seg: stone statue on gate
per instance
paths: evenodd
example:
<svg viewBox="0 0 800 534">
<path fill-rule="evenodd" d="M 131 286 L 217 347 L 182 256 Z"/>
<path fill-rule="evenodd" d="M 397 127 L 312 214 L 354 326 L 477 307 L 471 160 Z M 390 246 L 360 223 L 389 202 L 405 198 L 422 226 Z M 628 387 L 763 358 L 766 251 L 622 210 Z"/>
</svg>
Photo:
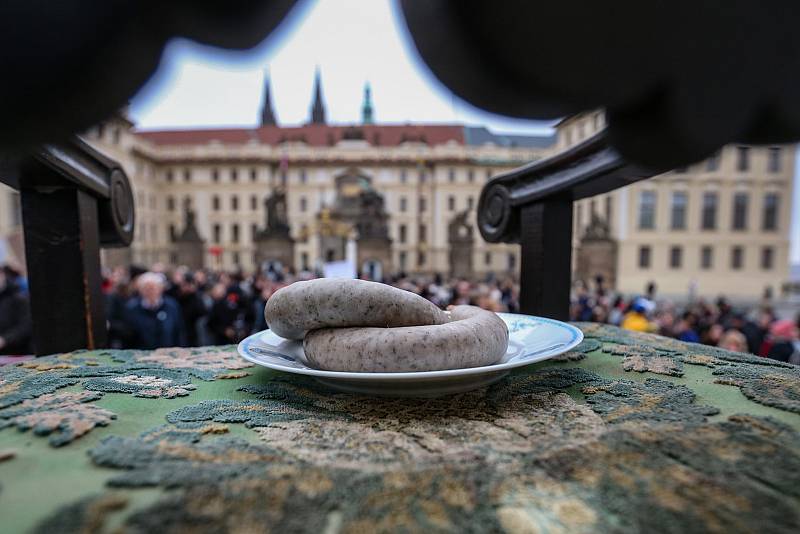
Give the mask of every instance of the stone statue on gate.
<svg viewBox="0 0 800 534">
<path fill-rule="evenodd" d="M 473 232 L 473 227 L 467 221 L 470 211 L 466 210 L 457 214 L 448 224 L 448 238 L 449 250 L 450 276 L 456 278 L 470 278 L 474 275 L 473 268 L 473 247 L 474 243 Z"/>
<path fill-rule="evenodd" d="M 373 190 L 368 190 L 360 193 L 360 209 L 355 225 L 360 239 L 388 239 L 388 216 L 384 209 L 384 199 L 380 194 Z"/>
<path fill-rule="evenodd" d="M 274 191 L 265 201 L 266 213 L 266 223 L 265 232 L 270 233 L 288 235 L 290 230 L 288 220 L 286 194 L 284 190 L 279 189 Z"/>
<path fill-rule="evenodd" d="M 465 211 L 458 213 L 448 225 L 448 243 L 461 242 L 467 242 L 472 243 L 473 239 L 473 227 L 467 221 L 469 210 L 465 210 Z"/>
</svg>

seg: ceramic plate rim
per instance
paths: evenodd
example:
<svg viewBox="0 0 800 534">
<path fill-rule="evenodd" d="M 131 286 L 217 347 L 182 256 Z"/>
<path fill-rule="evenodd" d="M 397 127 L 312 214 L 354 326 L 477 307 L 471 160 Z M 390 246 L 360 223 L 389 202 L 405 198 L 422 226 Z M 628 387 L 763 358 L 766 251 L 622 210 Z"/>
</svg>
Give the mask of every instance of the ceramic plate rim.
<svg viewBox="0 0 800 534">
<path fill-rule="evenodd" d="M 396 381 L 415 380 L 456 377 L 487 373 L 501 372 L 529 365 L 546 360 L 570 350 L 582 342 L 584 338 L 583 332 L 575 326 L 565 322 L 547 318 L 524 314 L 498 312 L 499 317 L 510 316 L 525 317 L 569 330 L 574 337 L 563 346 L 538 356 L 516 361 L 512 361 L 485 366 L 457 369 L 451 369 L 431 371 L 401 372 L 353 372 L 329 371 L 317 369 L 292 367 L 264 361 L 249 353 L 249 345 L 260 336 L 264 334 L 268 329 L 252 334 L 240 342 L 237 346 L 237 350 L 240 356 L 254 364 L 274 370 L 317 377 L 351 380 L 391 380 Z"/>
</svg>

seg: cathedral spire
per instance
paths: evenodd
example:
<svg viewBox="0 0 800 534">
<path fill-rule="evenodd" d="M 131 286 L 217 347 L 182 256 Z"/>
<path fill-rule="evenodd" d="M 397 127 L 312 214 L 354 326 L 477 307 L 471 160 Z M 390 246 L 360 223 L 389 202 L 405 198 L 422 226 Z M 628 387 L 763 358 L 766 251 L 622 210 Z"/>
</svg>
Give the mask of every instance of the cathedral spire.
<svg viewBox="0 0 800 534">
<path fill-rule="evenodd" d="M 362 108 L 362 124 L 374 124 L 373 115 L 373 108 L 371 98 L 371 90 L 369 82 L 366 82 L 364 88 L 364 94 Z"/>
<path fill-rule="evenodd" d="M 269 72 L 265 70 L 264 82 L 262 106 L 261 111 L 260 124 L 261 126 L 276 125 L 277 123 L 272 106 L 271 97 Z"/>
<path fill-rule="evenodd" d="M 319 67 L 317 67 L 315 73 L 313 101 L 311 111 L 311 118 L 310 123 L 315 124 L 326 124 L 326 111 L 322 99 L 321 79 Z"/>
</svg>

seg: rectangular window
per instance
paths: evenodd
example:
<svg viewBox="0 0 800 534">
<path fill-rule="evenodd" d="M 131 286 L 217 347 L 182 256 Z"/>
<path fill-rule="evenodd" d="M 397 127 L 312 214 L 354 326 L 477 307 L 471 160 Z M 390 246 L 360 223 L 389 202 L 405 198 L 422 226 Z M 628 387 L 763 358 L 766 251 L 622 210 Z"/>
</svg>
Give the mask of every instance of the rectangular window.
<svg viewBox="0 0 800 534">
<path fill-rule="evenodd" d="M 305 212 L 307 208 L 307 201 L 306 197 L 300 197 L 299 204 L 299 211 L 301 212 Z"/>
<path fill-rule="evenodd" d="M 174 175 L 172 170 L 168 170 L 166 173 L 166 178 L 167 182 L 173 182 L 174 178 Z"/>
<path fill-rule="evenodd" d="M 686 218 L 688 197 L 686 192 L 679 192 L 677 191 L 672 193 L 671 220 L 671 228 L 674 230 L 682 230 L 686 228 Z"/>
<path fill-rule="evenodd" d="M 718 152 L 708 158 L 706 162 L 705 168 L 707 172 L 714 172 L 718 170 L 720 165 L 721 157 L 721 152 Z"/>
<path fill-rule="evenodd" d="M 167 210 L 170 211 L 174 211 L 175 206 L 175 202 L 174 197 L 168 195 L 167 200 Z"/>
<path fill-rule="evenodd" d="M 737 149 L 737 171 L 748 171 L 750 168 L 750 147 L 739 146 Z"/>
<path fill-rule="evenodd" d="M 211 173 L 212 181 L 214 182 L 218 182 L 219 180 L 219 173 L 217 169 L 213 169 Z"/>
<path fill-rule="evenodd" d="M 405 271 L 407 267 L 407 253 L 404 251 L 400 251 L 399 254 L 399 267 L 401 272 L 405 272 Z"/>
<path fill-rule="evenodd" d="M 471 169 L 469 169 L 467 174 L 468 182 L 473 183 L 474 183 L 474 171 Z"/>
<path fill-rule="evenodd" d="M 191 180 L 191 172 L 189 169 L 185 169 L 183 174 L 184 182 L 190 182 Z"/>
<path fill-rule="evenodd" d="M 250 178 L 251 182 L 256 182 L 257 180 L 258 175 L 257 173 L 257 169 L 253 168 L 251 169 L 250 170 Z"/>
<path fill-rule="evenodd" d="M 703 199 L 701 227 L 704 230 L 712 230 L 716 229 L 718 197 L 717 193 L 713 192 L 705 192 L 703 195 Z"/>
<path fill-rule="evenodd" d="M 487 181 L 491 180 L 493 174 L 491 169 L 487 169 L 485 173 L 485 176 Z"/>
<path fill-rule="evenodd" d="M 307 183 L 307 175 L 305 169 L 301 169 L 300 172 L 300 182 L 304 184 Z"/>
<path fill-rule="evenodd" d="M 256 195 L 252 195 L 250 198 L 250 202 L 251 210 L 256 210 L 257 208 L 257 197 Z"/>
<path fill-rule="evenodd" d="M 255 241 L 258 231 L 258 225 L 252 222 L 251 227 L 251 234 L 250 232 L 251 237 L 251 241 Z"/>
<path fill-rule="evenodd" d="M 770 147 L 768 150 L 768 172 L 773 173 L 777 173 L 781 171 L 781 148 L 777 147 Z"/>
<path fill-rule="evenodd" d="M 705 270 L 711 269 L 713 265 L 713 248 L 707 245 L 701 247 L 701 252 L 700 267 Z"/>
<path fill-rule="evenodd" d="M 419 197 L 419 212 L 425 212 L 426 210 L 426 201 L 425 197 Z"/>
<path fill-rule="evenodd" d="M 213 227 L 213 239 L 214 243 L 220 243 L 221 239 L 221 228 L 220 224 L 214 224 Z"/>
<path fill-rule="evenodd" d="M 427 242 L 427 226 L 423 224 L 420 224 L 418 228 L 418 242 L 423 243 Z"/>
<path fill-rule="evenodd" d="M 455 209 L 455 197 L 451 195 L 451 196 L 448 197 L 448 210 L 450 211 L 454 211 Z"/>
<path fill-rule="evenodd" d="M 237 169 L 231 169 L 231 182 L 237 182 L 238 180 L 238 173 Z"/>
<path fill-rule="evenodd" d="M 239 241 L 239 225 L 234 223 L 231 227 L 232 236 L 231 239 L 233 243 L 238 243 Z"/>
<path fill-rule="evenodd" d="M 399 226 L 399 241 L 401 244 L 405 244 L 407 239 L 407 229 L 406 225 L 402 224 L 400 225 Z"/>
<path fill-rule="evenodd" d="M 774 193 L 767 193 L 764 198 L 762 229 L 766 231 L 774 231 L 778 229 L 778 221 L 779 199 L 778 194 Z"/>
<path fill-rule="evenodd" d="M 731 250 L 731 268 L 734 270 L 739 270 L 743 268 L 744 258 L 743 248 L 740 246 L 734 246 Z"/>
<path fill-rule="evenodd" d="M 219 197 L 216 195 L 212 197 L 212 209 L 217 212 L 220 208 L 220 201 Z"/>
<path fill-rule="evenodd" d="M 655 229 L 656 196 L 656 191 L 642 191 L 640 194 L 639 219 L 639 229 Z"/>
<path fill-rule="evenodd" d="M 406 169 L 401 169 L 400 174 L 400 182 L 404 184 L 407 182 L 407 173 Z"/>
<path fill-rule="evenodd" d="M 762 248 L 761 253 L 761 268 L 764 270 L 770 270 L 773 268 L 774 258 L 774 251 L 773 247 L 766 246 Z"/>
<path fill-rule="evenodd" d="M 651 246 L 639 246 L 639 253 L 638 262 L 640 268 L 645 269 L 650 268 L 651 262 Z"/>
<path fill-rule="evenodd" d="M 748 194 L 743 192 L 738 192 L 734 194 L 732 225 L 732 230 L 746 230 L 747 224 L 748 199 Z"/>
<path fill-rule="evenodd" d="M 425 171 L 419 171 L 418 180 L 419 178 L 419 183 L 425 183 L 426 179 L 426 175 Z"/>
<path fill-rule="evenodd" d="M 404 197 L 400 197 L 399 204 L 399 211 L 402 212 L 406 212 L 407 208 L 407 198 L 403 196 Z"/>
<path fill-rule="evenodd" d="M 474 206 L 474 197 L 470 196 L 467 199 L 467 207 L 468 209 L 472 209 Z"/>
<path fill-rule="evenodd" d="M 448 171 L 448 181 L 451 183 L 455 182 L 455 170 L 452 168 L 451 167 Z"/>
<path fill-rule="evenodd" d="M 234 211 L 238 211 L 239 205 L 238 197 L 236 196 L 232 196 L 231 199 L 231 209 Z"/>
<path fill-rule="evenodd" d="M 669 259 L 670 268 L 677 269 L 681 268 L 682 264 L 682 247 L 678 246 L 672 246 L 670 249 L 670 261 Z"/>
<path fill-rule="evenodd" d="M 484 257 L 484 262 L 486 266 L 490 266 L 491 264 L 492 256 L 490 252 L 485 252 Z"/>
<path fill-rule="evenodd" d="M 508 271 L 514 271 L 516 268 L 516 255 L 513 253 L 508 253 L 507 262 Z"/>
<path fill-rule="evenodd" d="M 170 241 L 174 241 L 177 237 L 176 228 L 174 224 L 169 224 L 168 229 L 169 237 Z"/>
<path fill-rule="evenodd" d="M 309 256 L 307 252 L 302 252 L 301 255 L 301 269 L 305 271 L 309 270 Z"/>
<path fill-rule="evenodd" d="M 423 252 L 419 252 L 418 255 L 418 267 L 421 267 L 425 265 L 426 261 L 426 254 Z"/>
</svg>

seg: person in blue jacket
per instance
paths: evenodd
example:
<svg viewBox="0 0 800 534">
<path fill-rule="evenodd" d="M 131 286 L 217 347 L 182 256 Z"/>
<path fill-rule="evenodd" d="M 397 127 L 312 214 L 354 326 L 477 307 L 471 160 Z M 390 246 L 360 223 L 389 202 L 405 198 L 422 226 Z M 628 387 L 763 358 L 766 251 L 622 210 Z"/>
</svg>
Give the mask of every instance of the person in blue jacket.
<svg viewBox="0 0 800 534">
<path fill-rule="evenodd" d="M 176 301 L 164 293 L 166 282 L 162 274 L 151 272 L 146 272 L 137 279 L 138 296 L 131 299 L 126 306 L 127 322 L 131 330 L 132 340 L 132 348 L 150 350 L 162 347 L 185 346 L 186 340 L 185 330 L 180 308 Z"/>
</svg>

